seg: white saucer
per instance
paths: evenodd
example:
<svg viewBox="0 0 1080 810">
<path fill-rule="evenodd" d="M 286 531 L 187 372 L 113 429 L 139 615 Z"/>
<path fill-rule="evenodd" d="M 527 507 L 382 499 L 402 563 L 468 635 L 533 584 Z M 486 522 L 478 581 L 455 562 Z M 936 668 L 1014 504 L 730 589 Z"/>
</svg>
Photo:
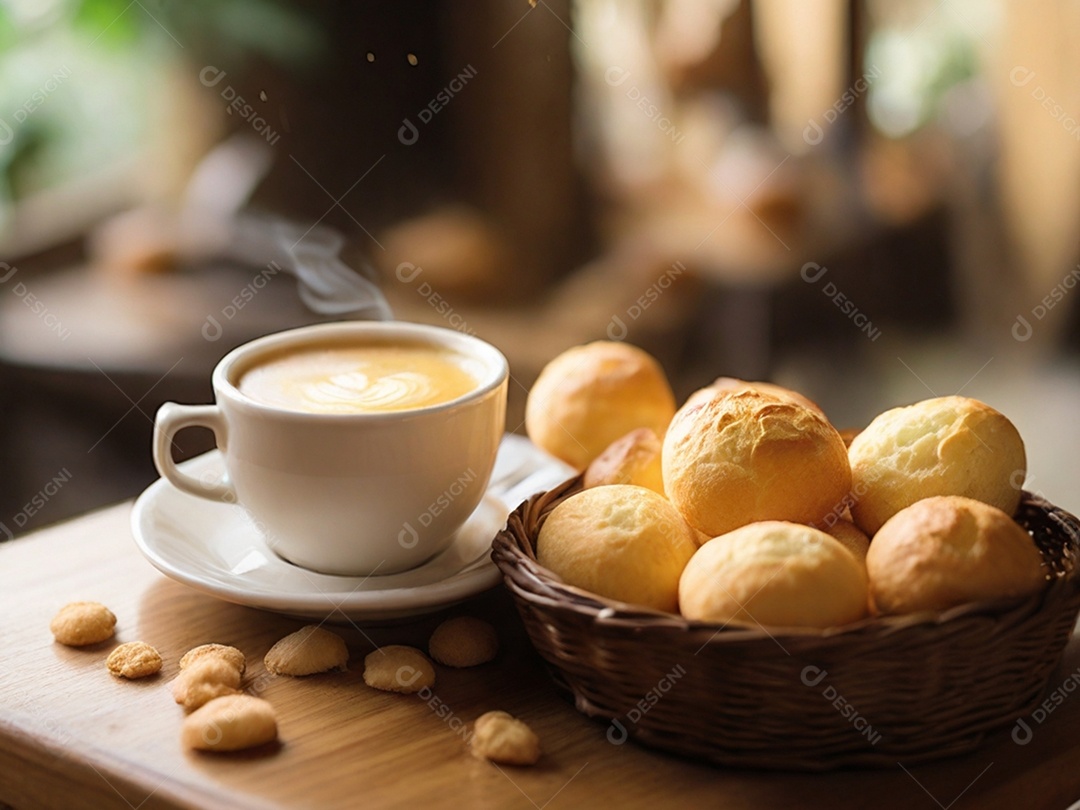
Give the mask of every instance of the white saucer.
<svg viewBox="0 0 1080 810">
<path fill-rule="evenodd" d="M 271 552 L 243 508 L 184 494 L 162 478 L 151 485 L 136 500 L 131 519 L 136 545 L 152 565 L 168 577 L 230 602 L 319 621 L 386 621 L 434 612 L 495 586 L 501 575 L 489 557 L 492 539 L 505 524 L 507 514 L 528 496 L 550 488 L 574 475 L 576 471 L 535 447 L 526 438 L 508 434 L 503 438 L 485 499 L 458 532 L 450 548 L 416 569 L 387 576 L 349 577 L 320 574 L 291 564 Z M 180 465 L 197 479 L 209 471 L 222 471 L 223 461 L 220 452 L 215 450 Z"/>
</svg>

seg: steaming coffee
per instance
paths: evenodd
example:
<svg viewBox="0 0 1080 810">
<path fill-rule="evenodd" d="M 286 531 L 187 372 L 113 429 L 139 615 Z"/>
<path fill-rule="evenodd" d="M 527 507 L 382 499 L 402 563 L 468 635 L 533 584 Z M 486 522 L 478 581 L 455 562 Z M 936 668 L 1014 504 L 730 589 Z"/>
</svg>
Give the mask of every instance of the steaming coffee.
<svg viewBox="0 0 1080 810">
<path fill-rule="evenodd" d="M 394 321 L 376 322 L 349 321 L 314 325 L 266 336 L 231 350 L 213 371 L 214 405 L 163 404 L 155 417 L 154 461 L 162 475 L 179 491 L 225 504 L 240 504 L 271 549 L 295 565 L 330 574 L 349 576 L 388 575 L 413 568 L 445 550 L 484 497 L 504 429 L 508 371 L 506 360 L 491 344 L 457 331 Z M 189 427 L 209 428 L 214 433 L 224 464 L 221 475 L 196 477 L 171 458 L 175 434 Z"/>
<path fill-rule="evenodd" d="M 314 346 L 275 355 L 244 372 L 239 382 L 240 391 L 254 400 L 283 409 L 319 414 L 377 413 L 418 409 L 451 401 L 474 390 L 480 382 L 468 368 L 476 362 L 448 348 L 419 344 L 371 344 L 352 346 L 342 345 Z"/>
</svg>

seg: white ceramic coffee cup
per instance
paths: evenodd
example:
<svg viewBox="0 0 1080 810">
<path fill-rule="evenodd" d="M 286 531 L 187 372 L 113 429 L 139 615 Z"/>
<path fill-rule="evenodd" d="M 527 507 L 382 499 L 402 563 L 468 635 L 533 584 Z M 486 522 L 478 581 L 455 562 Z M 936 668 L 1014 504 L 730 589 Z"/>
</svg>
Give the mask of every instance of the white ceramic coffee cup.
<svg viewBox="0 0 1080 810">
<path fill-rule="evenodd" d="M 234 349 L 219 362 L 211 376 L 216 403 L 199 407 L 166 402 L 156 415 L 153 449 L 154 461 L 162 476 L 183 492 L 244 507 L 275 552 L 293 563 L 320 572 L 352 576 L 391 574 L 415 567 L 445 549 L 484 496 L 504 429 L 508 363 L 499 351 L 482 340 L 449 329 L 397 322 L 344 322 L 305 327 L 266 336 Z M 469 357 L 481 370 L 476 388 L 461 397 L 428 407 L 381 413 L 321 414 L 281 408 L 256 401 L 238 390 L 241 375 L 269 356 L 313 345 L 404 344 L 446 348 Z M 195 425 L 211 429 L 224 456 L 227 475 L 219 481 L 198 480 L 177 467 L 170 449 L 176 432 Z"/>
</svg>

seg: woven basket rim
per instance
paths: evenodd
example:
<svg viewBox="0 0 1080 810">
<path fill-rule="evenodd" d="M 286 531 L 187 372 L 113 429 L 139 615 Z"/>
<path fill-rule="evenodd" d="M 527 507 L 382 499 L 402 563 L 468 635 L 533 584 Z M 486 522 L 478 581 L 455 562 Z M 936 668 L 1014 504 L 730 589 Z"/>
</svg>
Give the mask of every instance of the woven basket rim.
<svg viewBox="0 0 1080 810">
<path fill-rule="evenodd" d="M 723 625 L 614 601 L 568 585 L 535 561 L 535 545 L 543 522 L 557 504 L 581 488 L 581 475 L 518 505 L 493 543 L 492 556 L 503 575 L 534 647 L 545 661 L 557 688 L 572 698 L 580 713 L 618 725 L 624 734 L 650 747 L 724 766 L 810 771 L 847 767 L 894 767 L 897 761 L 922 762 L 975 750 L 989 732 L 1005 727 L 1037 707 L 1080 613 L 1080 522 L 1069 513 L 1030 493 L 1024 493 L 1013 519 L 1033 537 L 1052 580 L 1034 596 L 971 602 L 945 611 L 871 618 L 831 629 Z M 830 685 L 878 734 L 871 741 L 818 685 L 827 675 Z M 641 706 L 671 674 L 675 663 L 687 665 L 678 671 L 686 686 L 672 689 L 647 712 Z M 817 667 L 814 683 L 806 682 L 807 666 Z"/>
<path fill-rule="evenodd" d="M 614 600 L 565 583 L 558 575 L 539 564 L 534 555 L 526 554 L 517 542 L 508 522 L 520 518 L 524 512 L 565 497 L 581 486 L 582 476 L 577 475 L 549 490 L 535 495 L 518 506 L 511 514 L 506 525 L 493 540 L 492 558 L 503 574 L 508 588 L 536 603 L 574 612 L 600 625 L 631 626 L 644 630 L 671 630 L 689 634 L 709 635 L 711 641 L 748 642 L 761 640 L 828 639 L 865 633 L 889 634 L 920 626 L 945 624 L 969 616 L 1003 616 L 1014 613 L 1038 612 L 1043 604 L 1063 591 L 1080 589 L 1080 565 L 1073 561 L 1066 571 L 1050 578 L 1048 586 L 1028 596 L 999 598 L 968 602 L 942 611 L 926 611 L 890 616 L 871 616 L 845 625 L 829 628 L 771 626 L 767 628 L 732 622 L 724 623 L 687 619 L 677 614 Z M 1043 498 L 1024 490 L 1021 494 L 1021 503 L 1064 514 L 1076 523 L 1076 518 Z M 1063 522 L 1062 527 L 1070 536 L 1074 547 L 1080 547 L 1080 538 Z"/>
</svg>

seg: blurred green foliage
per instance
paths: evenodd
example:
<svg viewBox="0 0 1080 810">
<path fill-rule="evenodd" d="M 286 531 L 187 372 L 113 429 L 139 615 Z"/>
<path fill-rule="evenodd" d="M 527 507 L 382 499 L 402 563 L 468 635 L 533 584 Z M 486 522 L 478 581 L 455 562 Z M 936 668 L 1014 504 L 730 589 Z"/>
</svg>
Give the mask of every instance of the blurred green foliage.
<svg viewBox="0 0 1080 810">
<path fill-rule="evenodd" d="M 188 72 L 197 85 L 198 70 L 209 63 L 232 73 L 267 63 L 293 73 L 311 67 L 325 54 L 327 39 L 320 10 L 325 4 L 262 0 L 0 0 L 0 227 L 15 199 L 136 153 L 147 136 L 154 103 L 160 108 L 167 75 Z"/>
<path fill-rule="evenodd" d="M 293 68 L 304 68 L 317 56 L 323 41 L 322 30 L 313 15 L 301 11 L 299 6 L 277 0 L 137 0 L 133 5 L 132 0 L 66 0 L 72 8 L 71 24 L 88 36 L 98 37 L 115 47 L 130 46 L 145 37 L 172 37 L 186 48 L 190 47 L 233 68 L 241 67 L 245 59 L 257 55 Z"/>
</svg>

